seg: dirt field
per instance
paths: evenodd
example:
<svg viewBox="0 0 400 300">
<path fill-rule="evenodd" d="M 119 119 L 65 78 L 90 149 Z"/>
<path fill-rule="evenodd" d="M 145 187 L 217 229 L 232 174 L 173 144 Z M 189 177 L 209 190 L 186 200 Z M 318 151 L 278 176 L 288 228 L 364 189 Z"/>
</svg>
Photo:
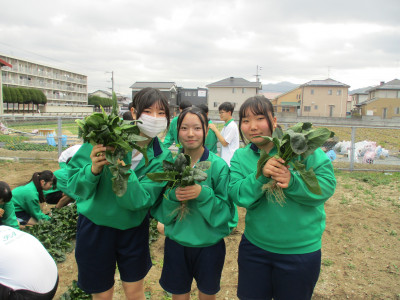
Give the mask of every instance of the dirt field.
<svg viewBox="0 0 400 300">
<path fill-rule="evenodd" d="M 326 203 L 327 221 L 327 227 L 323 237 L 323 252 L 321 274 L 312 299 L 400 299 L 400 179 L 399 174 L 368 173 L 361 176 L 356 174 L 337 173 L 338 183 L 336 194 Z M 227 248 L 227 254 L 218 299 L 236 299 L 237 269 L 237 249 L 243 231 L 245 210 L 240 209 L 240 222 L 236 232 L 225 239 Z M 12 188 L 27 182 L 35 171 L 47 169 L 56 170 L 59 165 L 54 161 L 46 161 L 12 162 L 0 161 L 0 179 L 8 182 Z M 152 299 L 169 299 L 158 284 L 163 262 L 163 238 L 159 238 L 151 247 L 154 266 L 145 280 L 145 287 Z M 66 291 L 72 280 L 77 279 L 77 271 L 73 253 L 70 253 L 65 262 L 58 265 L 60 278 L 60 283 L 56 298 Z M 115 299 L 124 299 L 120 284 L 117 279 Z M 192 299 L 196 299 L 197 291 L 194 286 Z"/>
</svg>

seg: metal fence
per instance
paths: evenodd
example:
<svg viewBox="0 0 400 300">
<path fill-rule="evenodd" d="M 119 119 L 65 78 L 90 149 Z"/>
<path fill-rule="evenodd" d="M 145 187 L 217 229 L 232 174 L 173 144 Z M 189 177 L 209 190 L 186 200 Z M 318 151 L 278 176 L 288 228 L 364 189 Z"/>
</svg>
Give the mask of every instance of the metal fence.
<svg viewBox="0 0 400 300">
<path fill-rule="evenodd" d="M 326 127 L 335 132 L 335 137 L 324 144 L 322 148 L 331 159 L 333 164 L 336 169 L 355 171 L 360 170 L 367 171 L 400 172 L 400 127 L 356 126 L 314 124 L 315 127 Z M 63 150 L 73 145 L 83 143 L 78 137 L 78 127 L 75 121 L 78 117 L 68 117 L 64 116 L 50 117 L 23 116 L 14 115 L 1 117 L 0 148 L 0 158 L 7 159 L 45 159 L 56 160 Z M 212 120 L 220 130 L 223 126 L 222 122 L 218 120 Z M 284 123 L 280 125 L 285 129 L 295 123 Z M 170 150 L 177 151 L 173 145 Z"/>
</svg>

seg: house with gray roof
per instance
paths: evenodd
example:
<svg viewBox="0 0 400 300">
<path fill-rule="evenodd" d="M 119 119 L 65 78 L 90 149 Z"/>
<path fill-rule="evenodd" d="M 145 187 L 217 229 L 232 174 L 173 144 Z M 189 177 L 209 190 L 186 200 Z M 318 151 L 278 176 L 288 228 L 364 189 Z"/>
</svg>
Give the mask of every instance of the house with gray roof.
<svg viewBox="0 0 400 300">
<path fill-rule="evenodd" d="M 351 112 L 347 112 L 348 88 L 351 86 L 329 78 L 324 80 L 313 80 L 305 83 L 275 98 L 272 102 L 278 113 L 293 113 L 295 108 L 296 108 L 298 116 L 323 117 L 347 117 L 345 116 Z"/>
<path fill-rule="evenodd" d="M 384 119 L 400 118 L 400 79 L 395 79 L 386 83 L 382 81 L 379 85 L 369 89 L 368 91 L 368 96 L 367 100 L 357 105 L 360 109 L 361 116 L 375 116 Z"/>
<path fill-rule="evenodd" d="M 134 98 L 135 94 L 141 90 L 142 89 L 147 87 L 154 88 L 159 90 L 165 95 L 168 100 L 168 101 L 170 108 L 170 113 L 173 114 L 173 112 L 178 110 L 179 105 L 177 101 L 177 96 L 178 90 L 177 86 L 175 82 L 135 82 L 134 84 L 129 87 L 132 89 L 132 99 Z"/>
<path fill-rule="evenodd" d="M 235 111 L 239 109 L 240 105 L 247 99 L 250 97 L 257 95 L 262 88 L 261 82 L 251 82 L 243 78 L 229 77 L 222 80 L 206 85 L 208 89 L 208 106 L 210 111 L 218 111 L 218 106 L 224 102 L 232 102 L 235 106 Z"/>
</svg>

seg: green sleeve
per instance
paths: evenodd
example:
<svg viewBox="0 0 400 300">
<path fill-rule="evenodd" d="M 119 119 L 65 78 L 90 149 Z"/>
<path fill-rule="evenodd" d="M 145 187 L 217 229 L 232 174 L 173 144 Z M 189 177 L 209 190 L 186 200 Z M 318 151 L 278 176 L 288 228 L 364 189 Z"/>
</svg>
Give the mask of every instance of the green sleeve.
<svg viewBox="0 0 400 300">
<path fill-rule="evenodd" d="M 28 199 L 28 201 L 26 201 L 27 207 L 27 213 L 32 217 L 39 221 L 40 220 L 50 220 L 51 218 L 43 213 L 41 210 L 39 202 L 39 199 Z"/>
<path fill-rule="evenodd" d="M 264 195 L 265 199 L 265 191 L 262 190 L 262 186 L 270 181 L 270 179 L 262 175 L 256 179 L 256 171 L 246 174 L 241 168 L 240 160 L 239 155 L 234 155 L 230 163 L 230 181 L 228 191 L 229 189 L 229 196 L 233 201 L 233 202 L 239 206 L 247 208 L 251 206 L 258 201 Z"/>
<path fill-rule="evenodd" d="M 164 224 L 164 225 L 168 225 L 174 223 L 178 215 L 179 209 L 181 203 L 176 197 L 175 192 L 176 188 L 168 188 L 152 208 L 151 213 L 155 219 Z"/>
<path fill-rule="evenodd" d="M 130 170 L 131 173 L 129 177 L 127 187 L 128 185 L 127 192 L 121 197 L 116 197 L 118 205 L 129 210 L 141 210 L 145 208 L 149 208 L 154 205 L 154 204 L 159 197 L 163 190 L 167 182 L 155 182 L 150 179 L 146 176 L 140 176 L 140 181 L 133 170 Z M 172 156 L 169 150 L 165 150 L 168 151 L 168 155 L 160 155 L 159 157 L 155 157 L 151 160 L 146 168 L 146 173 L 161 172 L 163 171 L 162 166 L 162 162 L 165 158 L 165 160 L 172 161 Z"/>
<path fill-rule="evenodd" d="M 16 217 L 15 213 L 15 209 L 13 204 L 10 200 L 10 202 L 5 203 L 2 208 L 4 209 L 4 213 L 2 219 L 1 217 L 2 225 L 6 225 L 12 227 L 16 229 L 19 229 L 19 224 Z"/>
<path fill-rule="evenodd" d="M 233 203 L 229 201 L 228 195 L 229 173 L 229 169 L 226 164 L 219 174 L 215 172 L 210 172 L 209 175 L 214 177 L 213 183 L 214 183 L 212 187 L 206 184 L 202 185 L 202 189 L 199 196 L 195 200 L 199 211 L 204 219 L 213 227 L 218 227 L 222 225 L 227 224 L 232 219 L 235 214 L 236 209 L 233 204 Z"/>
<path fill-rule="evenodd" d="M 169 148 L 174 142 L 177 143 L 177 121 L 178 117 L 174 117 L 176 118 L 172 119 L 167 133 L 163 143 L 164 147 Z"/>
<path fill-rule="evenodd" d="M 67 167 L 68 173 L 67 190 L 70 191 L 74 195 L 78 196 L 76 200 L 81 201 L 84 199 L 89 199 L 95 194 L 97 187 L 99 181 L 104 172 L 105 167 L 99 175 L 94 175 L 91 171 L 92 163 L 90 158 L 90 154 L 92 150 L 93 146 L 86 142 L 78 151 L 70 161 Z"/>
<path fill-rule="evenodd" d="M 285 195 L 294 201 L 304 205 L 316 207 L 322 204 L 330 198 L 334 193 L 336 186 L 336 181 L 332 164 L 328 157 L 326 155 L 321 149 L 318 149 L 305 160 L 306 169 L 308 170 L 312 167 L 319 183 L 322 192 L 320 196 L 313 193 L 308 189 L 300 175 L 295 171 L 291 171 L 291 179 L 288 188 L 283 189 Z"/>
</svg>

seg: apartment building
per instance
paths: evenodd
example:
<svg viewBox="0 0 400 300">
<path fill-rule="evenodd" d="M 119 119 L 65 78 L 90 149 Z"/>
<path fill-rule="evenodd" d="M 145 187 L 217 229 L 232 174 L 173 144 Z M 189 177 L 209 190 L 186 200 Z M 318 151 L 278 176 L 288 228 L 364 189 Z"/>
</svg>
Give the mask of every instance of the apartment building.
<svg viewBox="0 0 400 300">
<path fill-rule="evenodd" d="M 53 106 L 63 107 L 70 106 L 87 106 L 88 102 L 87 83 L 87 76 L 85 75 L 76 73 L 27 60 L 0 54 L 0 59 L 13 66 L 11 67 L 5 65 L 2 69 L 2 86 L 30 88 L 34 88 L 43 91 L 47 99 L 46 107 L 49 108 Z M 50 111 L 55 111 L 58 109 L 47 109 Z"/>
</svg>

